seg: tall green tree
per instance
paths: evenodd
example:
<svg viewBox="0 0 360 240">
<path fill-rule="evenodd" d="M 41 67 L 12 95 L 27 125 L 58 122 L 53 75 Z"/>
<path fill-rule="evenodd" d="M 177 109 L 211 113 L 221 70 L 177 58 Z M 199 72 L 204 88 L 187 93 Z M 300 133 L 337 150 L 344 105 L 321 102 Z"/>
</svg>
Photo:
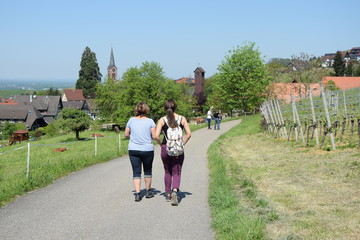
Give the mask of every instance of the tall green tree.
<svg viewBox="0 0 360 240">
<path fill-rule="evenodd" d="M 86 130 L 90 127 L 90 125 L 91 121 L 90 116 L 83 112 L 83 111 L 77 109 L 67 108 L 63 108 L 59 115 L 59 121 L 60 121 L 59 125 L 63 130 L 68 131 L 74 131 L 76 134 L 76 138 L 80 140 L 79 133 Z"/>
<path fill-rule="evenodd" d="M 100 72 L 100 70 L 97 62 L 96 55 L 89 47 L 86 47 L 82 55 L 82 57 L 80 65 L 79 78 L 76 83 L 76 89 L 82 89 L 83 93 L 86 98 L 93 98 L 95 97 L 96 89 L 97 84 L 101 82 L 101 79 L 102 75 Z"/>
<path fill-rule="evenodd" d="M 139 102 L 146 102 L 149 106 L 151 110 L 150 117 L 154 119 L 155 121 L 164 115 L 163 104 L 169 98 L 174 99 L 178 105 L 178 112 L 188 117 L 192 110 L 191 98 L 185 96 L 179 84 L 172 80 L 166 77 L 161 66 L 155 62 L 145 62 L 139 67 L 130 67 L 123 75 L 121 81 L 112 81 L 111 79 L 103 83 L 98 85 L 98 88 L 96 101 L 97 105 L 100 110 L 100 116 L 104 119 L 124 125 L 127 121 L 134 113 L 134 106 Z"/>
<path fill-rule="evenodd" d="M 342 56 L 340 51 L 337 51 L 334 58 L 333 68 L 334 70 L 334 76 L 344 76 L 345 74 L 346 69 L 345 62 Z"/>
<path fill-rule="evenodd" d="M 225 55 L 225 60 L 218 66 L 219 74 L 215 83 L 213 94 L 210 97 L 210 104 L 220 107 L 223 111 L 230 112 L 234 109 L 247 111 L 252 111 L 258 108 L 265 98 L 266 87 L 269 85 L 269 78 L 265 70 L 265 65 L 260 52 L 253 42 L 249 42 L 243 45 L 245 46 L 235 48 L 229 51 L 229 55 Z"/>
</svg>

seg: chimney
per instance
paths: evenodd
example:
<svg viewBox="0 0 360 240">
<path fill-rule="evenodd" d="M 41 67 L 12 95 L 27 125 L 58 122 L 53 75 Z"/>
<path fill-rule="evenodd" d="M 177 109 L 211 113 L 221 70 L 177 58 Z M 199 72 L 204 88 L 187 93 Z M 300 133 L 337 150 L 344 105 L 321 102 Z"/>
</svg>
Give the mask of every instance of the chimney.
<svg viewBox="0 0 360 240">
<path fill-rule="evenodd" d="M 31 94 L 29 95 L 30 99 L 30 104 L 32 101 L 32 95 Z"/>
</svg>

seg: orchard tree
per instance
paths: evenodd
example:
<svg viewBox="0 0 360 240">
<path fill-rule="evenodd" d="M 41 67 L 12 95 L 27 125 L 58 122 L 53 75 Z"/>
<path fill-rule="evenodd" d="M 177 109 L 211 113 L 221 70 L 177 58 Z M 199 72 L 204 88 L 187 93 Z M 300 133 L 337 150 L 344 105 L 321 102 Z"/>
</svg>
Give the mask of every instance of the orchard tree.
<svg viewBox="0 0 360 240">
<path fill-rule="evenodd" d="M 79 134 L 81 132 L 87 130 L 90 126 L 91 120 L 89 115 L 82 111 L 77 109 L 67 108 L 63 108 L 59 115 L 59 121 L 60 121 L 59 125 L 63 130 L 68 131 L 75 131 L 77 140 L 78 139 L 80 139 Z"/>
<path fill-rule="evenodd" d="M 225 55 L 225 60 L 218 66 L 219 74 L 214 84 L 214 89 L 213 93 L 210 97 L 209 103 L 220 108 L 224 111 L 230 112 L 234 109 L 243 110 L 247 112 L 257 109 L 265 99 L 266 88 L 269 84 L 269 78 L 265 70 L 264 62 L 260 55 L 258 48 L 255 48 L 255 43 L 251 42 L 247 42 L 244 46 L 235 48 L 229 51 L 229 55 Z"/>
<path fill-rule="evenodd" d="M 93 98 L 95 97 L 96 89 L 97 84 L 101 82 L 101 79 L 102 75 L 100 72 L 100 70 L 97 62 L 96 55 L 89 47 L 86 47 L 82 55 L 82 57 L 80 65 L 79 78 L 76 83 L 76 89 L 82 89 L 83 93 L 86 98 Z"/>
<path fill-rule="evenodd" d="M 345 61 L 344 61 L 340 51 L 337 51 L 334 58 L 333 68 L 334 70 L 334 76 L 344 76 L 346 70 Z"/>
</svg>

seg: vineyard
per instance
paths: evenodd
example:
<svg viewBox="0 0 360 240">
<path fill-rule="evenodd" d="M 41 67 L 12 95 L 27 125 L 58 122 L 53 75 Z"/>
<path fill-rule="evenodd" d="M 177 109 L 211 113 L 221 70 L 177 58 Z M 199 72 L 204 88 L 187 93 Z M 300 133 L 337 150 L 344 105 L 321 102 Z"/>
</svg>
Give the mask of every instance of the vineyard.
<svg viewBox="0 0 360 240">
<path fill-rule="evenodd" d="M 285 139 L 310 146 L 316 146 L 326 150 L 332 150 L 344 148 L 351 148 L 360 147 L 360 89 L 342 90 L 331 90 L 328 85 L 326 88 L 320 85 L 320 96 L 314 97 L 312 94 L 313 89 L 309 88 L 305 96 L 291 96 L 291 103 L 287 104 L 277 99 L 268 100 L 262 104 L 261 111 L 263 118 L 263 124 L 266 130 L 278 139 Z"/>
</svg>

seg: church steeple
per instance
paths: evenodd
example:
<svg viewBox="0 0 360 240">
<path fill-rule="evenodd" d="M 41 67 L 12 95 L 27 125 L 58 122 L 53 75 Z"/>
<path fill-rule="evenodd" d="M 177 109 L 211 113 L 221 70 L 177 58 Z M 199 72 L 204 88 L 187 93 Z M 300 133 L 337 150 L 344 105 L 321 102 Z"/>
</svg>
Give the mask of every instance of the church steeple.
<svg viewBox="0 0 360 240">
<path fill-rule="evenodd" d="M 108 76 L 109 80 L 110 78 L 114 80 L 118 80 L 118 71 L 116 66 L 115 65 L 114 55 L 113 53 L 113 49 L 111 46 L 110 61 L 108 68 L 107 67 L 108 72 Z"/>
</svg>

